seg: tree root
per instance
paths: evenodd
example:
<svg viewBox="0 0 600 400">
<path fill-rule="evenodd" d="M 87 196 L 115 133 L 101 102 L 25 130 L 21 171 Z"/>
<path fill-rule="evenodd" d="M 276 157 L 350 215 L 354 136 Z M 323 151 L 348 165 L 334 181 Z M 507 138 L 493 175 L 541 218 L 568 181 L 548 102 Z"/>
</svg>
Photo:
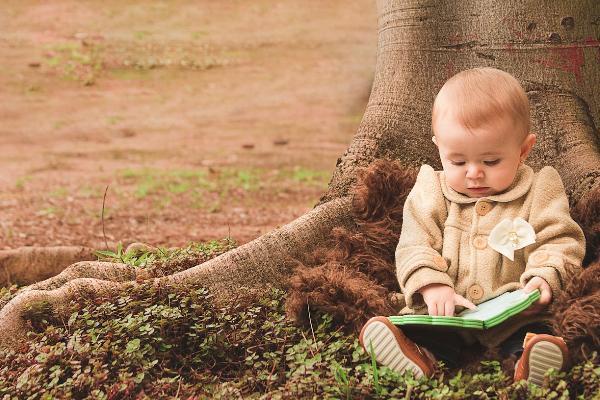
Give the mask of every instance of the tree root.
<svg viewBox="0 0 600 400">
<path fill-rule="evenodd" d="M 26 322 L 22 317 L 29 307 L 37 303 L 46 302 L 51 306 L 55 313 L 55 317 L 60 318 L 68 319 L 68 315 L 63 311 L 71 300 L 76 300 L 79 298 L 85 298 L 115 295 L 126 286 L 126 284 L 91 278 L 79 278 L 66 283 L 62 287 L 51 290 L 23 290 L 14 298 L 0 310 L 0 347 L 4 349 L 17 345 L 26 340 L 26 335 L 29 328 Z"/>
<path fill-rule="evenodd" d="M 22 247 L 17 249 L 0 251 L 0 286 L 11 286 L 12 284 L 25 285 L 40 281 L 55 275 L 62 271 L 65 267 L 78 261 L 91 260 L 97 260 L 93 249 L 80 246 L 57 246 L 55 247 Z"/>
<path fill-rule="evenodd" d="M 199 265 L 175 274 L 153 279 L 153 285 L 179 287 L 183 289 L 187 286 L 201 285 L 209 289 L 214 296 L 215 302 L 222 303 L 232 298 L 243 288 L 258 294 L 271 287 L 286 288 L 296 259 L 301 259 L 317 245 L 325 240 L 334 226 L 351 226 L 350 209 L 351 199 L 350 196 L 333 200 L 316 208 L 288 224 L 264 235 L 246 244 Z M 143 271 L 129 265 L 100 262 L 81 262 L 70 266 L 56 276 L 22 289 L 0 311 L 0 348 L 8 348 L 25 340 L 29 325 L 21 318 L 31 304 L 38 302 L 47 302 L 56 314 L 56 318 L 68 318 L 65 311 L 70 301 L 82 298 L 94 298 L 117 295 L 143 279 Z"/>
<path fill-rule="evenodd" d="M 71 265 L 64 269 L 60 274 L 40 282 L 31 285 L 22 289 L 22 291 L 31 290 L 52 290 L 60 287 L 73 280 L 81 278 L 88 278 L 100 280 L 104 280 L 114 282 L 123 282 L 135 280 L 138 271 L 143 272 L 143 270 L 127 264 L 95 261 L 83 261 Z"/>
</svg>

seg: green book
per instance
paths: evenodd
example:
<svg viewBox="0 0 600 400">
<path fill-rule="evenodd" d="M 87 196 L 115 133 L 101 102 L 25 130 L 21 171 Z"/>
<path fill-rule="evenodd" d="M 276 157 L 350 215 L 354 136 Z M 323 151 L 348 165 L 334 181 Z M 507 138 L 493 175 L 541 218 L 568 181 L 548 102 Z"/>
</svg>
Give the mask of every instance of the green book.
<svg viewBox="0 0 600 400">
<path fill-rule="evenodd" d="M 537 289 L 529 293 L 525 293 L 522 288 L 519 290 L 508 292 L 489 300 L 479 304 L 476 310 L 467 309 L 455 316 L 404 315 L 400 316 L 388 316 L 389 320 L 396 325 L 428 325 L 478 329 L 489 329 L 501 323 L 526 309 L 540 298 L 540 291 Z"/>
</svg>

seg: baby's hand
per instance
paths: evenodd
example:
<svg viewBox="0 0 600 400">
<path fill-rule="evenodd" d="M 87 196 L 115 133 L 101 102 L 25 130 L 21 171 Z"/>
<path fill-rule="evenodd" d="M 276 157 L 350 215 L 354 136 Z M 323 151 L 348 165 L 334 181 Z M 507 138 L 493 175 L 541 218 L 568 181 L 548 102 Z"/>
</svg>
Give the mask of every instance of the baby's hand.
<svg viewBox="0 0 600 400">
<path fill-rule="evenodd" d="M 454 316 L 455 305 L 460 305 L 474 310 L 476 307 L 473 303 L 461 296 L 455 293 L 454 289 L 449 286 L 442 284 L 431 284 L 421 288 L 419 291 L 422 295 L 425 302 L 428 308 L 428 314 L 434 316 Z"/>
<path fill-rule="evenodd" d="M 536 289 L 539 289 L 541 293 L 540 299 L 535 303 L 528 308 L 520 314 L 526 316 L 536 314 L 544 310 L 551 301 L 552 297 L 552 293 L 551 289 L 549 285 L 543 278 L 539 277 L 532 277 L 524 287 L 524 293 L 529 293 Z"/>
</svg>

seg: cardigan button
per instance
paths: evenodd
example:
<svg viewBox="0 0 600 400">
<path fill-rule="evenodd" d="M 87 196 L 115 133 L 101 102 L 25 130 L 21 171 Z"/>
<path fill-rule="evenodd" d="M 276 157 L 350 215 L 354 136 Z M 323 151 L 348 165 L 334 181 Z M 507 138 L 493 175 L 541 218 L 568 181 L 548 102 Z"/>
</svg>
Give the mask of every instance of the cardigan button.
<svg viewBox="0 0 600 400">
<path fill-rule="evenodd" d="M 481 250 L 485 249 L 487 245 L 487 241 L 486 237 L 479 235 L 481 236 L 476 236 L 473 240 L 473 244 L 477 249 Z"/>
<path fill-rule="evenodd" d="M 474 300 L 478 300 L 482 298 L 483 296 L 483 289 L 480 285 L 476 284 L 475 284 L 468 288 L 468 296 Z"/>
<path fill-rule="evenodd" d="M 491 210 L 492 206 L 493 205 L 489 202 L 485 201 L 480 201 L 476 204 L 475 208 L 476 212 L 479 216 L 484 216 Z"/>
</svg>

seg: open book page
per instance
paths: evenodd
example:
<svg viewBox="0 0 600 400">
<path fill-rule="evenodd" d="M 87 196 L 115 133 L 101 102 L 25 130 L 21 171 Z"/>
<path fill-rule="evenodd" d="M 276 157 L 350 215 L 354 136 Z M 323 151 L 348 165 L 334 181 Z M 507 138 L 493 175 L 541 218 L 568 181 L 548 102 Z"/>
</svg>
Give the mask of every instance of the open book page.
<svg viewBox="0 0 600 400">
<path fill-rule="evenodd" d="M 398 325 L 423 325 L 481 329 L 487 329 L 497 325 L 514 315 L 524 310 L 537 300 L 540 296 L 539 289 L 527 294 L 521 289 L 511 292 L 507 292 L 495 298 L 479 304 L 476 310 L 466 310 L 455 316 L 434 316 L 418 314 L 391 316 L 388 317 L 391 322 Z"/>
<path fill-rule="evenodd" d="M 530 296 L 530 293 L 525 293 L 522 289 L 505 293 L 497 297 L 482 303 L 478 305 L 476 310 L 467 309 L 457 315 L 466 319 L 473 319 L 485 321 L 489 320 L 501 313 L 520 304 Z"/>
</svg>

